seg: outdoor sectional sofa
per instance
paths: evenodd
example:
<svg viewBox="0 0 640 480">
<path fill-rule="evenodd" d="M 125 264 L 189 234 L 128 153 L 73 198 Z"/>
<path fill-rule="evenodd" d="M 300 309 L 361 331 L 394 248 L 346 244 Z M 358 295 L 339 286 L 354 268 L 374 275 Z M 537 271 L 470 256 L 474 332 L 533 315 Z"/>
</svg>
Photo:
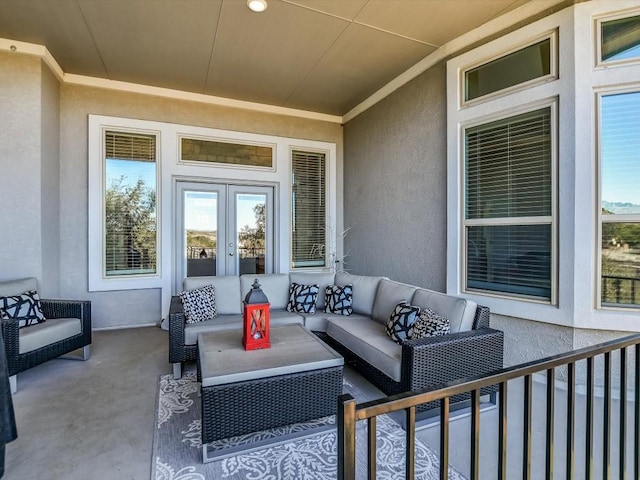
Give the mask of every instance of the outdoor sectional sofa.
<svg viewBox="0 0 640 480">
<path fill-rule="evenodd" d="M 184 290 L 191 290 L 207 285 L 214 285 L 217 317 L 211 320 L 190 324 L 186 323 L 182 302 L 179 296 L 172 297 L 169 319 L 169 360 L 173 365 L 174 377 L 181 378 L 182 362 L 197 360 L 197 333 L 242 328 L 242 300 L 257 277 L 270 303 L 270 325 L 299 323 L 315 333 L 338 351 L 370 381 L 388 395 L 441 384 L 458 379 L 486 374 L 503 367 L 503 332 L 489 328 L 489 309 L 469 300 L 393 281 L 384 277 L 354 275 L 346 272 L 331 273 L 299 273 L 185 278 L 183 286 Z M 422 308 L 428 307 L 450 320 L 451 333 L 439 336 L 408 340 L 401 345 L 392 341 L 385 331 L 385 325 L 396 305 L 403 300 Z M 324 293 L 326 286 L 333 285 L 353 285 L 352 304 L 354 314 L 346 316 L 324 312 Z M 287 311 L 291 283 L 320 286 L 315 313 L 295 313 Z M 493 393 L 491 388 L 481 393 Z"/>
</svg>

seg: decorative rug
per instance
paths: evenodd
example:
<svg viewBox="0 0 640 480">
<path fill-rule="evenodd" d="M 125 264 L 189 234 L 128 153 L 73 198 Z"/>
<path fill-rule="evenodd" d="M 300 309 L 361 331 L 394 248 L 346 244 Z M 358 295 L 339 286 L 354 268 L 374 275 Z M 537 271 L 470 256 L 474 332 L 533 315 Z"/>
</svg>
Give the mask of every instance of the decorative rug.
<svg viewBox="0 0 640 480">
<path fill-rule="evenodd" d="M 171 374 L 160 376 L 153 444 L 151 476 L 152 480 L 208 480 L 213 479 L 250 480 L 334 480 L 337 476 L 337 433 L 334 429 L 253 451 L 244 452 L 205 464 L 202 463 L 200 399 L 195 372 L 188 372 L 176 381 Z M 377 479 L 404 479 L 405 432 L 391 417 L 384 415 L 377 420 Z M 416 439 L 415 462 L 415 479 L 439 479 L 439 458 L 426 446 Z M 335 422 L 332 416 L 315 421 L 232 438 L 219 442 L 219 446 L 243 444 L 288 433 L 307 429 L 314 425 Z M 357 422 L 357 456 L 356 475 L 358 479 L 366 477 L 366 422 Z M 352 394 L 359 402 L 370 400 L 353 378 L 353 373 L 345 369 L 344 391 Z M 453 468 L 449 468 L 449 478 L 453 480 L 467 480 Z"/>
</svg>

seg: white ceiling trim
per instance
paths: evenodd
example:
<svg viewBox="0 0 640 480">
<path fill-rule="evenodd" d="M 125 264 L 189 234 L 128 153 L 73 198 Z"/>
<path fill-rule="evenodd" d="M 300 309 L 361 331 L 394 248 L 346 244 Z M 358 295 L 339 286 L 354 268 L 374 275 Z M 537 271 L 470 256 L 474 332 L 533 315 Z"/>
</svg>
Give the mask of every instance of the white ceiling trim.
<svg viewBox="0 0 640 480">
<path fill-rule="evenodd" d="M 33 55 L 41 58 L 61 82 L 69 84 L 94 87 L 133 93 L 158 96 L 172 99 L 192 101 L 201 103 L 273 114 L 282 115 L 341 124 L 343 120 L 341 116 L 332 115 L 309 111 L 295 109 L 232 99 L 159 87 L 105 79 L 94 77 L 65 73 L 45 46 L 12 40 L 10 39 L 0 38 L 0 51 L 6 51 L 10 53 Z"/>
<path fill-rule="evenodd" d="M 473 30 L 445 44 L 394 79 L 345 114 L 342 118 L 344 124 L 370 108 L 442 60 L 462 49 L 503 30 L 506 25 L 513 25 L 545 11 L 566 0 L 539 0 L 529 2 L 514 10 L 496 18 Z"/>
</svg>

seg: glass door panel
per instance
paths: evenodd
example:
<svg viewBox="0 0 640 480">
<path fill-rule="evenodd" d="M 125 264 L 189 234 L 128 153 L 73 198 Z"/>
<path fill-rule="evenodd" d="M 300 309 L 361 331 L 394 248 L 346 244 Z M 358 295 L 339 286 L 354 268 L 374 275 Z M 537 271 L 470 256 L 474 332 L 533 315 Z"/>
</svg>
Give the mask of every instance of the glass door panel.
<svg viewBox="0 0 640 480">
<path fill-rule="evenodd" d="M 235 198 L 236 211 L 235 226 L 237 250 L 237 269 L 240 274 L 250 273 L 265 274 L 266 218 L 266 210 L 267 196 L 263 194 L 236 193 Z"/>
<path fill-rule="evenodd" d="M 218 192 L 205 192 L 184 190 L 184 222 L 186 266 L 186 277 L 216 275 L 217 245 L 218 241 Z"/>
</svg>

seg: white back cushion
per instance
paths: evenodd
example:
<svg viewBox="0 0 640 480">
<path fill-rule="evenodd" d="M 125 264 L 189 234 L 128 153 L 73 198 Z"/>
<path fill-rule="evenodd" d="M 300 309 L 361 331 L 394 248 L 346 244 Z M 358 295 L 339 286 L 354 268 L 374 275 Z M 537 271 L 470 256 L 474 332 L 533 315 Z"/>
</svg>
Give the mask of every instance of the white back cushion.
<svg viewBox="0 0 640 480">
<path fill-rule="evenodd" d="M 204 276 L 200 277 L 188 277 L 183 280 L 183 290 L 188 291 L 207 285 L 213 285 L 215 290 L 215 304 L 218 315 L 237 314 L 242 313 L 242 303 L 240 293 L 240 280 L 238 276 Z"/>
<path fill-rule="evenodd" d="M 37 290 L 37 281 L 35 277 L 29 277 L 27 278 L 0 282 L 0 296 L 4 297 L 18 295 L 31 290 Z"/>
<path fill-rule="evenodd" d="M 451 333 L 455 333 L 459 332 L 472 330 L 476 309 L 476 303 L 470 300 L 465 299 L 425 289 L 418 288 L 415 293 L 411 302 L 414 305 L 418 306 L 422 309 L 429 308 L 440 315 L 449 319 Z"/>
</svg>

